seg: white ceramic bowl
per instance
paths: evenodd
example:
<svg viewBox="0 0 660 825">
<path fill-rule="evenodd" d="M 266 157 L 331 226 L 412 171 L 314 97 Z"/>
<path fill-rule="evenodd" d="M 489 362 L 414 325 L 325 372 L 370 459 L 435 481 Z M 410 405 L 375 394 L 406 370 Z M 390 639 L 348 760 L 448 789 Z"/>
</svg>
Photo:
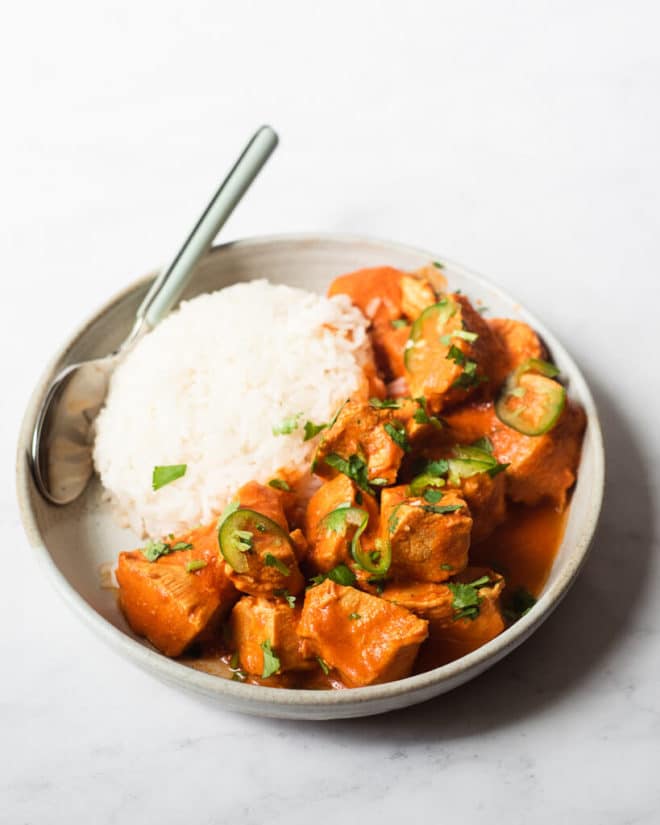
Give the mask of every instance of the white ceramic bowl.
<svg viewBox="0 0 660 825">
<path fill-rule="evenodd" d="M 544 338 L 569 385 L 569 394 L 584 406 L 588 421 L 580 468 L 564 538 L 542 595 L 533 610 L 497 638 L 467 656 L 442 667 L 392 683 L 342 691 L 304 691 L 247 685 L 197 671 L 163 656 L 131 632 L 117 606 L 113 592 L 100 587 L 102 566 L 115 560 L 119 550 L 140 545 L 138 538 L 117 527 L 101 498 L 98 480 L 91 484 L 82 499 L 61 509 L 45 503 L 34 486 L 27 455 L 36 412 L 52 378 L 63 365 L 111 353 L 129 332 L 136 309 L 151 280 L 145 278 L 112 299 L 83 326 L 48 367 L 33 394 L 25 415 L 18 444 L 17 491 L 26 532 L 46 573 L 65 600 L 100 637 L 125 656 L 162 679 L 214 699 L 226 708 L 254 714 L 303 719 L 326 719 L 370 715 L 417 703 L 452 689 L 483 672 L 523 642 L 545 620 L 567 592 L 585 560 L 600 511 L 604 480 L 604 457 L 600 425 L 592 396 L 580 371 L 564 348 L 542 324 L 502 290 L 442 258 L 450 286 L 484 302 L 490 309 L 489 315 L 519 318 L 530 323 Z M 439 258 L 428 252 L 388 242 L 336 235 L 314 235 L 251 239 L 216 247 L 203 263 L 184 298 L 257 277 L 323 292 L 333 276 L 363 267 L 385 264 L 412 270 Z"/>
</svg>

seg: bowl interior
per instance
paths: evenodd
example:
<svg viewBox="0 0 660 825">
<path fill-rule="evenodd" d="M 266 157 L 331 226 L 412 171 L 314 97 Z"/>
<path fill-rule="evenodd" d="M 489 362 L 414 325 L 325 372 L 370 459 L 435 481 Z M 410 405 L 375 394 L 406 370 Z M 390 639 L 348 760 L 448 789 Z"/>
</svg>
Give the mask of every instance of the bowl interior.
<svg viewBox="0 0 660 825">
<path fill-rule="evenodd" d="M 35 489 L 25 455 L 36 412 L 50 379 L 63 365 L 109 353 L 126 337 L 149 282 L 146 278 L 110 301 L 75 337 L 46 372 L 31 401 L 25 417 L 18 454 L 18 493 L 28 534 L 57 587 L 93 628 L 126 654 L 164 678 L 205 694 L 221 697 L 227 706 L 249 712 L 317 718 L 359 715 L 378 712 L 422 700 L 457 685 L 481 671 L 519 644 L 547 615 L 564 594 L 583 561 L 594 530 L 602 498 L 603 460 L 601 437 L 596 411 L 586 383 L 569 355 L 543 325 L 500 290 L 451 262 L 443 262 L 450 286 L 487 305 L 489 318 L 502 315 L 528 321 L 542 334 L 569 385 L 569 393 L 586 407 L 588 424 L 577 483 L 563 541 L 541 599 L 534 610 L 503 635 L 469 656 L 431 672 L 395 683 L 350 691 L 322 692 L 285 691 L 241 685 L 192 670 L 155 653 L 147 643 L 133 636 L 116 604 L 114 592 L 101 586 L 103 574 L 114 562 L 120 550 L 133 548 L 141 543 L 134 534 L 115 525 L 96 479 L 80 500 L 66 507 L 54 507 L 43 500 Z M 330 236 L 260 239 L 219 246 L 204 260 L 184 299 L 237 282 L 261 278 L 322 292 L 334 276 L 359 268 L 386 264 L 410 270 L 428 264 L 433 256 L 423 251 L 378 241 Z"/>
</svg>

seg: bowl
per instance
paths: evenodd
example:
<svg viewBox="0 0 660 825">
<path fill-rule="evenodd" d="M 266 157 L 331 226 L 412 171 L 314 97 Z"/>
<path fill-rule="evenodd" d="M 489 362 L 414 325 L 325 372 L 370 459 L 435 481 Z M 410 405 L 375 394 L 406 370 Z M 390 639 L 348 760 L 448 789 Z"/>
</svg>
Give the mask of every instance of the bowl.
<svg viewBox="0 0 660 825">
<path fill-rule="evenodd" d="M 323 292 L 333 276 L 363 267 L 386 265 L 412 270 L 441 259 L 450 285 L 489 306 L 491 316 L 508 316 L 529 322 L 543 337 L 568 384 L 570 395 L 581 403 L 586 411 L 587 425 L 579 471 L 562 542 L 546 585 L 534 609 L 495 639 L 470 654 L 439 668 L 390 683 L 339 691 L 307 691 L 247 685 L 202 672 L 165 657 L 131 632 L 118 607 L 114 591 L 102 586 L 102 575 L 116 559 L 119 550 L 139 546 L 140 539 L 115 524 L 96 478 L 77 502 L 61 508 L 50 504 L 40 497 L 33 480 L 27 454 L 36 414 L 53 376 L 67 364 L 111 353 L 131 330 L 135 312 L 154 275 L 144 278 L 111 299 L 78 330 L 45 371 L 33 393 L 22 423 L 17 456 L 17 491 L 24 527 L 46 575 L 80 619 L 111 647 L 162 680 L 213 699 L 227 709 L 263 716 L 303 719 L 332 719 L 377 714 L 421 702 L 451 690 L 480 674 L 525 641 L 557 606 L 578 574 L 588 552 L 601 506 L 604 482 L 604 454 L 598 414 L 586 382 L 570 355 L 542 323 L 502 290 L 465 269 L 427 251 L 384 241 L 349 236 L 316 234 L 248 239 L 215 247 L 203 261 L 183 299 L 256 277 Z"/>
</svg>

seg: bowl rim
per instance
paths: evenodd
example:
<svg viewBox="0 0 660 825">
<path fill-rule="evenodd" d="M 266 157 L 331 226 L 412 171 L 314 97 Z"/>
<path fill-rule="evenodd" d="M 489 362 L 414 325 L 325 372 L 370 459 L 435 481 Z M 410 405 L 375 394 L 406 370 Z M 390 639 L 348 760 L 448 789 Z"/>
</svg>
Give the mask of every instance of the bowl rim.
<svg viewBox="0 0 660 825">
<path fill-rule="evenodd" d="M 591 430 L 594 458 L 589 509 L 580 528 L 580 536 L 571 551 L 560 576 L 541 594 L 534 609 L 492 640 L 471 653 L 438 668 L 391 682 L 337 691 L 313 691 L 290 688 L 273 688 L 236 682 L 194 669 L 166 656 L 136 640 L 107 620 L 90 605 L 60 571 L 43 541 L 30 501 L 30 489 L 33 484 L 28 450 L 37 409 L 53 376 L 54 369 L 86 332 L 113 306 L 153 278 L 155 273 L 138 278 L 110 297 L 71 334 L 45 367 L 30 397 L 21 424 L 16 457 L 16 486 L 19 509 L 25 532 L 45 573 L 64 600 L 92 631 L 118 652 L 170 683 L 180 684 L 198 693 L 226 697 L 239 709 L 263 714 L 263 705 L 282 710 L 293 705 L 319 710 L 391 700 L 403 694 L 433 694 L 432 687 L 447 682 L 454 687 L 487 669 L 525 641 L 555 609 L 571 587 L 586 560 L 595 532 L 603 500 L 605 476 L 604 446 L 599 416 L 592 394 L 580 369 L 563 345 L 543 323 L 505 291 L 484 277 L 444 256 L 410 245 L 357 234 L 308 232 L 252 236 L 211 247 L 209 256 L 220 254 L 230 249 L 252 248 L 271 244 L 308 242 L 373 246 L 381 250 L 441 261 L 451 270 L 515 305 L 520 316 L 530 323 L 572 372 L 571 381 L 577 388 Z"/>
</svg>

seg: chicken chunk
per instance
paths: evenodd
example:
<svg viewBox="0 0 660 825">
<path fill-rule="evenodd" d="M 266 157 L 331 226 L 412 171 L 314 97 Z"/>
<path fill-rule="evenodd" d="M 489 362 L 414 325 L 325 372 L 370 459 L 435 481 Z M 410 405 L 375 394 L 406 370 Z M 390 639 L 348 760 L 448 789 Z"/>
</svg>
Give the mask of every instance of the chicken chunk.
<svg viewBox="0 0 660 825">
<path fill-rule="evenodd" d="M 505 627 L 500 605 L 504 582 L 502 576 L 487 568 L 469 567 L 447 584 L 424 583 L 398 584 L 388 585 L 383 592 L 383 598 L 409 610 L 429 622 L 429 637 L 434 657 L 440 655 L 442 661 L 449 661 L 476 649 L 501 633 Z M 461 585 L 468 585 L 468 589 L 461 589 Z M 473 587 L 469 585 L 474 582 L 478 585 Z M 486 583 L 478 584 L 486 578 Z"/>
<path fill-rule="evenodd" d="M 509 318 L 495 318 L 489 320 L 488 324 L 493 333 L 498 346 L 497 357 L 493 359 L 492 374 L 492 387 L 495 391 L 503 384 L 509 374 L 528 359 L 547 359 L 547 351 L 535 331 L 527 323 Z"/>
<path fill-rule="evenodd" d="M 499 461 L 509 464 L 506 474 L 508 496 L 514 501 L 530 505 L 536 504 L 545 499 L 552 501 L 558 509 L 564 509 L 568 491 L 574 484 L 580 457 L 582 438 L 587 423 L 583 408 L 569 400 L 556 426 L 541 436 L 526 436 L 509 427 L 495 417 L 491 434 L 495 454 Z"/>
<path fill-rule="evenodd" d="M 391 564 L 389 574 L 391 578 L 418 581 L 442 582 L 465 568 L 467 564 L 472 524 L 472 518 L 465 500 L 456 490 L 448 489 L 436 503 L 431 503 L 420 497 L 408 497 L 406 485 L 383 490 L 381 501 L 380 535 L 383 540 L 389 540 L 391 548 Z"/>
<path fill-rule="evenodd" d="M 302 609 L 298 606 L 291 607 L 284 601 L 276 601 L 263 597 L 243 596 L 233 608 L 230 621 L 232 637 L 241 667 L 248 673 L 260 676 L 264 673 L 264 647 L 280 660 L 278 673 L 294 670 L 305 670 L 317 666 L 314 657 L 306 656 L 297 629 Z"/>
<path fill-rule="evenodd" d="M 284 589 L 294 595 L 300 592 L 305 584 L 299 568 L 298 555 L 303 547 L 295 530 L 293 539 L 289 534 L 287 521 L 283 511 L 281 495 L 278 491 L 252 481 L 238 491 L 236 498 L 239 509 L 225 518 L 220 530 L 220 548 L 227 564 L 229 578 L 238 590 L 253 595 L 272 595 L 274 591 Z M 245 522 L 232 531 L 231 526 L 244 509 L 248 511 Z M 267 521 L 263 522 L 257 516 L 264 516 Z"/>
<path fill-rule="evenodd" d="M 215 524 L 191 532 L 172 540 L 169 544 L 162 542 L 151 543 L 146 549 L 120 553 L 116 574 L 119 585 L 119 602 L 131 628 L 139 635 L 145 636 L 156 647 L 167 656 L 178 656 L 207 629 L 216 627 L 237 599 L 238 594 L 226 575 L 225 568 L 218 554 Z M 154 561 L 149 561 L 145 554 L 165 551 Z M 170 548 L 181 545 L 190 547 L 172 552 Z"/>
<path fill-rule="evenodd" d="M 538 436 L 527 436 L 511 428 L 497 418 L 492 403 L 469 405 L 448 413 L 444 417 L 453 436 L 464 443 L 469 443 L 485 435 L 491 440 L 495 457 L 502 463 L 509 464 L 505 474 L 507 496 L 513 501 L 534 505 L 545 499 L 553 502 L 560 510 L 565 506 L 567 493 L 574 483 L 580 456 L 582 438 L 586 424 L 586 419 L 583 409 L 577 404 L 569 400 L 556 425 L 546 433 Z"/>
<path fill-rule="evenodd" d="M 405 360 L 409 388 L 413 397 L 425 396 L 431 410 L 437 412 L 461 402 L 475 393 L 480 386 L 488 382 L 493 361 L 496 351 L 496 342 L 489 326 L 463 295 L 451 293 L 421 315 L 413 327 L 405 353 Z"/>
<path fill-rule="evenodd" d="M 338 462 L 354 461 L 356 477 L 363 470 L 359 484 L 365 490 L 375 478 L 381 485 L 394 483 L 404 452 L 396 438 L 396 432 L 405 431 L 405 424 L 397 418 L 397 410 L 375 408 L 369 403 L 350 401 L 344 405 L 332 426 L 325 432 L 314 459 L 313 470 L 320 477 L 330 479 L 338 474 Z"/>
<path fill-rule="evenodd" d="M 473 520 L 471 536 L 471 543 L 476 544 L 488 537 L 506 518 L 506 482 L 505 473 L 499 473 L 492 477 L 486 471 L 461 479 L 459 487 L 460 493 L 466 502 Z"/>
<path fill-rule="evenodd" d="M 299 634 L 308 641 L 310 648 L 330 666 L 337 670 L 343 682 L 350 688 L 391 681 L 409 675 L 420 646 L 427 636 L 427 622 L 415 616 L 411 612 L 370 594 L 326 580 L 322 584 L 307 591 L 299 629 Z"/>
<path fill-rule="evenodd" d="M 308 504 L 305 529 L 310 541 L 309 559 L 320 572 L 327 572 L 340 563 L 350 562 L 349 544 L 357 528 L 356 524 L 347 523 L 329 527 L 324 524 L 325 517 L 338 508 L 344 506 L 364 509 L 368 515 L 367 527 L 361 537 L 362 544 L 367 547 L 374 543 L 378 528 L 378 507 L 374 498 L 366 492 L 361 491 L 353 481 L 341 473 L 330 481 L 324 483 L 311 498 Z"/>
</svg>

